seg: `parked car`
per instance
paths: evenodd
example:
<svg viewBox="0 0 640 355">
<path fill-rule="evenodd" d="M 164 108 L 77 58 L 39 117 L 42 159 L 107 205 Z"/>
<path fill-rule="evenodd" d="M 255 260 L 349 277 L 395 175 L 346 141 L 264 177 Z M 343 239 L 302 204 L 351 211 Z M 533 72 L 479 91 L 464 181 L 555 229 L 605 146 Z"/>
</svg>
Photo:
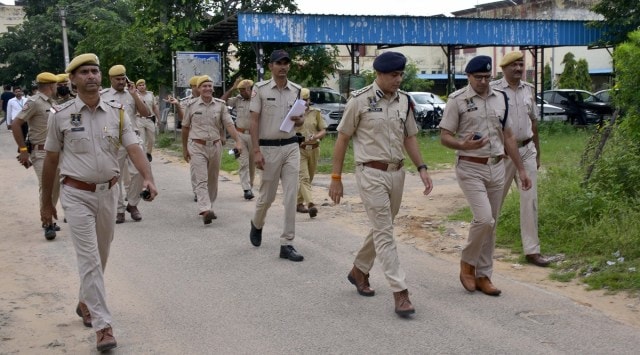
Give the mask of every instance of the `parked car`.
<svg viewBox="0 0 640 355">
<path fill-rule="evenodd" d="M 537 96 L 537 104 L 540 115 L 538 119 L 541 121 L 546 122 L 554 121 L 565 122 L 569 119 L 566 112 L 563 108 L 550 104 L 541 98 L 542 97 Z"/>
<path fill-rule="evenodd" d="M 612 100 L 611 93 L 611 89 L 607 89 L 599 91 L 593 94 L 596 97 L 603 102 L 611 104 Z"/>
<path fill-rule="evenodd" d="M 417 123 L 423 129 L 434 129 L 438 127 L 446 104 L 439 96 L 429 92 L 409 92 L 409 94 L 413 100 L 415 109 L 414 111 Z"/>
<path fill-rule="evenodd" d="M 603 102 L 588 91 L 573 89 L 556 89 L 543 92 L 543 99 L 551 104 L 558 106 L 566 110 L 570 123 L 575 124 L 584 125 L 596 123 L 602 123 L 603 120 L 608 120 L 613 113 L 614 109 L 610 104 Z"/>
<path fill-rule="evenodd" d="M 327 131 L 336 131 L 338 125 L 343 115 L 346 99 L 338 92 L 330 88 L 326 88 L 309 88 L 310 92 L 310 102 L 313 107 L 320 109 L 322 116 L 326 123 L 327 127 Z"/>
</svg>

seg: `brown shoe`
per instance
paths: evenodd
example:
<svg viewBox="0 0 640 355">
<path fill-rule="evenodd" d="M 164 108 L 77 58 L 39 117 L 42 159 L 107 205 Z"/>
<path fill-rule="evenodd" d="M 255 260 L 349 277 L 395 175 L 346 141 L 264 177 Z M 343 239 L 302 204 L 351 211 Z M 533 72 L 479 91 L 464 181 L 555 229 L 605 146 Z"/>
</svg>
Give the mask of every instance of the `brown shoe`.
<svg viewBox="0 0 640 355">
<path fill-rule="evenodd" d="M 76 310 L 76 314 L 82 318 L 82 321 L 85 327 L 92 327 L 91 319 L 91 315 L 87 307 L 83 302 L 79 302 L 77 307 Z"/>
<path fill-rule="evenodd" d="M 549 266 L 550 262 L 550 261 L 543 257 L 541 254 L 537 253 L 538 254 L 532 254 L 526 255 L 526 261 L 530 263 L 540 267 L 545 267 Z"/>
<path fill-rule="evenodd" d="M 357 291 L 360 295 L 370 297 L 375 295 L 375 291 L 371 288 L 368 280 L 369 278 L 369 274 L 365 274 L 354 265 L 354 266 L 348 275 L 349 282 L 356 286 Z"/>
<path fill-rule="evenodd" d="M 475 280 L 476 285 L 476 289 L 479 290 L 488 295 L 495 296 L 497 296 L 501 294 L 501 290 L 497 289 L 492 283 L 490 279 L 487 277 L 480 277 Z"/>
<path fill-rule="evenodd" d="M 308 211 L 311 219 L 317 216 L 318 210 L 313 203 L 309 203 L 308 206 Z"/>
<path fill-rule="evenodd" d="M 142 218 L 141 214 L 137 208 L 137 206 L 135 206 L 127 205 L 126 210 L 128 212 L 131 214 L 131 218 L 135 221 L 140 221 Z"/>
<path fill-rule="evenodd" d="M 109 350 L 117 347 L 117 343 L 113 335 L 112 327 L 108 326 L 109 327 L 96 331 L 97 341 L 97 350 L 101 352 Z"/>
<path fill-rule="evenodd" d="M 472 292 L 476 291 L 476 286 L 475 267 L 461 260 L 460 265 L 461 265 L 460 272 L 460 280 L 463 286 L 467 291 Z"/>
<path fill-rule="evenodd" d="M 115 224 L 121 224 L 125 222 L 125 214 L 123 213 L 117 213 L 116 220 Z"/>
<path fill-rule="evenodd" d="M 304 206 L 305 205 L 301 203 L 297 205 L 296 211 L 300 213 L 307 213 L 310 211 Z"/>
<path fill-rule="evenodd" d="M 406 317 L 410 315 L 415 313 L 415 310 L 411 303 L 407 289 L 399 292 L 393 292 L 395 303 L 395 313 L 402 317 Z"/>
<path fill-rule="evenodd" d="M 203 218 L 203 223 L 206 225 L 211 224 L 213 219 L 217 219 L 217 217 L 213 211 L 211 210 L 210 210 L 203 213 L 202 212 Z"/>
</svg>

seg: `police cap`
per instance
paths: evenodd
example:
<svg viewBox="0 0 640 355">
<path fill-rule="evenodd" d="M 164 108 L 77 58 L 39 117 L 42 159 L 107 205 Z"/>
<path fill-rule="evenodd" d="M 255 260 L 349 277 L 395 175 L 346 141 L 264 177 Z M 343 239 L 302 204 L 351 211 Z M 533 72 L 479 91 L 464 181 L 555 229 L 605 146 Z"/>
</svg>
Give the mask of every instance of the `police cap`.
<svg viewBox="0 0 640 355">
<path fill-rule="evenodd" d="M 270 62 L 275 62 L 283 60 L 286 60 L 290 62 L 291 60 L 288 53 L 281 49 L 277 49 L 279 50 L 274 50 L 271 54 L 270 58 Z"/>
<path fill-rule="evenodd" d="M 36 82 L 39 84 L 43 84 L 56 83 L 58 82 L 58 79 L 56 75 L 49 72 L 43 72 L 39 74 L 38 74 L 36 78 Z"/>
<path fill-rule="evenodd" d="M 197 86 L 197 84 L 198 78 L 201 76 L 192 76 L 189 81 L 189 85 L 192 86 Z"/>
<path fill-rule="evenodd" d="M 137 86 L 141 84 L 146 84 L 146 83 L 145 79 L 140 79 L 136 81 L 135 85 Z"/>
<path fill-rule="evenodd" d="M 57 74 L 56 76 L 58 80 L 56 81 L 59 83 L 64 83 L 68 81 L 69 79 L 69 75 L 65 73 L 60 73 L 62 74 Z"/>
<path fill-rule="evenodd" d="M 65 73 L 72 73 L 76 69 L 81 66 L 86 65 L 99 66 L 99 59 L 95 54 L 91 53 L 86 53 L 77 56 L 70 62 L 65 70 Z"/>
<path fill-rule="evenodd" d="M 212 82 L 212 79 L 207 75 L 203 75 L 199 77 L 198 78 L 197 83 L 197 87 L 200 87 L 203 83 L 208 82 Z"/>
<path fill-rule="evenodd" d="M 301 91 L 301 97 L 304 101 L 305 100 L 310 98 L 310 90 L 307 88 L 302 88 Z"/>
<path fill-rule="evenodd" d="M 478 72 L 490 72 L 492 68 L 492 61 L 491 57 L 484 55 L 480 55 L 471 59 L 468 63 L 465 69 L 466 73 L 470 74 Z"/>
<path fill-rule="evenodd" d="M 388 73 L 396 71 L 404 71 L 406 64 L 407 59 L 402 53 L 396 52 L 388 51 L 390 52 L 385 52 L 376 57 L 373 63 L 373 68 L 377 71 L 383 73 Z"/>
<path fill-rule="evenodd" d="M 516 51 L 507 54 L 503 57 L 500 63 L 500 67 L 504 67 L 509 65 L 516 61 L 521 60 L 523 59 L 523 55 L 522 52 Z"/>
<path fill-rule="evenodd" d="M 126 69 L 123 65 L 117 64 L 119 65 L 115 65 L 110 68 L 108 73 L 111 77 L 115 76 L 119 76 L 127 74 L 126 73 Z"/>
<path fill-rule="evenodd" d="M 239 89 L 247 88 L 251 88 L 252 87 L 254 83 L 253 81 L 248 79 L 243 79 L 245 80 L 240 81 L 237 87 Z"/>
</svg>

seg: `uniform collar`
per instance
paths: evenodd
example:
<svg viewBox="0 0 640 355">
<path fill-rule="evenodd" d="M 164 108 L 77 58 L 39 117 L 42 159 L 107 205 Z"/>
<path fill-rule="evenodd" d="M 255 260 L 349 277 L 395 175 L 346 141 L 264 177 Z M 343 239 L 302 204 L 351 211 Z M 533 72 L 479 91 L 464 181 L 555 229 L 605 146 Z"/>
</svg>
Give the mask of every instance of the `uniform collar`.
<svg viewBox="0 0 640 355">
<path fill-rule="evenodd" d="M 380 88 L 374 80 L 372 88 L 377 101 L 382 100 L 380 99 L 384 98 L 384 93 Z M 398 91 L 396 91 L 390 101 L 399 100 L 399 95 Z"/>
<path fill-rule="evenodd" d="M 288 79 L 287 82 L 284 88 L 287 89 L 292 90 L 293 88 L 290 81 Z M 276 81 L 272 79 L 270 85 L 271 88 L 277 88 L 277 86 Z"/>
</svg>

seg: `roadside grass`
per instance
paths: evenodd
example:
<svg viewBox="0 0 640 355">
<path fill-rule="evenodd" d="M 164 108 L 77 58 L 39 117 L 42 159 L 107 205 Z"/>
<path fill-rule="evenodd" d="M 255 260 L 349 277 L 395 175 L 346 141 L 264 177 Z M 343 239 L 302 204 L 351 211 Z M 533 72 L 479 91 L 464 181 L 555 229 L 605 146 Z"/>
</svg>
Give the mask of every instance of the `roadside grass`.
<svg viewBox="0 0 640 355">
<path fill-rule="evenodd" d="M 636 294 L 640 289 L 640 225 L 633 222 L 640 220 L 639 201 L 618 199 L 613 196 L 603 196 L 580 186 L 584 174 L 579 162 L 593 132 L 560 123 L 542 123 L 539 128 L 541 141 L 541 168 L 538 174 L 539 218 L 539 233 L 542 254 L 553 257 L 558 261 L 552 264 L 552 279 L 563 282 L 578 279 L 592 289 L 604 289 L 612 291 L 625 290 Z M 522 253 L 519 222 L 519 197 L 514 183 L 502 209 L 497 230 L 496 246 Z M 438 132 L 421 132 L 419 139 L 419 145 L 425 161 L 432 170 L 452 167 L 455 157 L 454 151 L 440 145 Z M 322 140 L 318 173 L 330 173 L 336 136 L 333 132 Z M 180 142 L 174 142 L 173 132 L 158 136 L 156 145 L 178 156 L 182 155 Z M 221 170 L 234 173 L 238 168 L 238 161 L 231 155 L 227 154 L 228 144 L 222 155 Z M 469 207 L 465 207 L 448 217 L 448 220 L 471 221 L 472 217 Z M 351 144 L 346 154 L 343 172 L 349 173 L 354 171 L 353 149 Z M 412 163 L 405 165 L 408 171 L 416 171 Z M 517 261 L 524 263 L 525 259 L 522 254 Z"/>
</svg>

